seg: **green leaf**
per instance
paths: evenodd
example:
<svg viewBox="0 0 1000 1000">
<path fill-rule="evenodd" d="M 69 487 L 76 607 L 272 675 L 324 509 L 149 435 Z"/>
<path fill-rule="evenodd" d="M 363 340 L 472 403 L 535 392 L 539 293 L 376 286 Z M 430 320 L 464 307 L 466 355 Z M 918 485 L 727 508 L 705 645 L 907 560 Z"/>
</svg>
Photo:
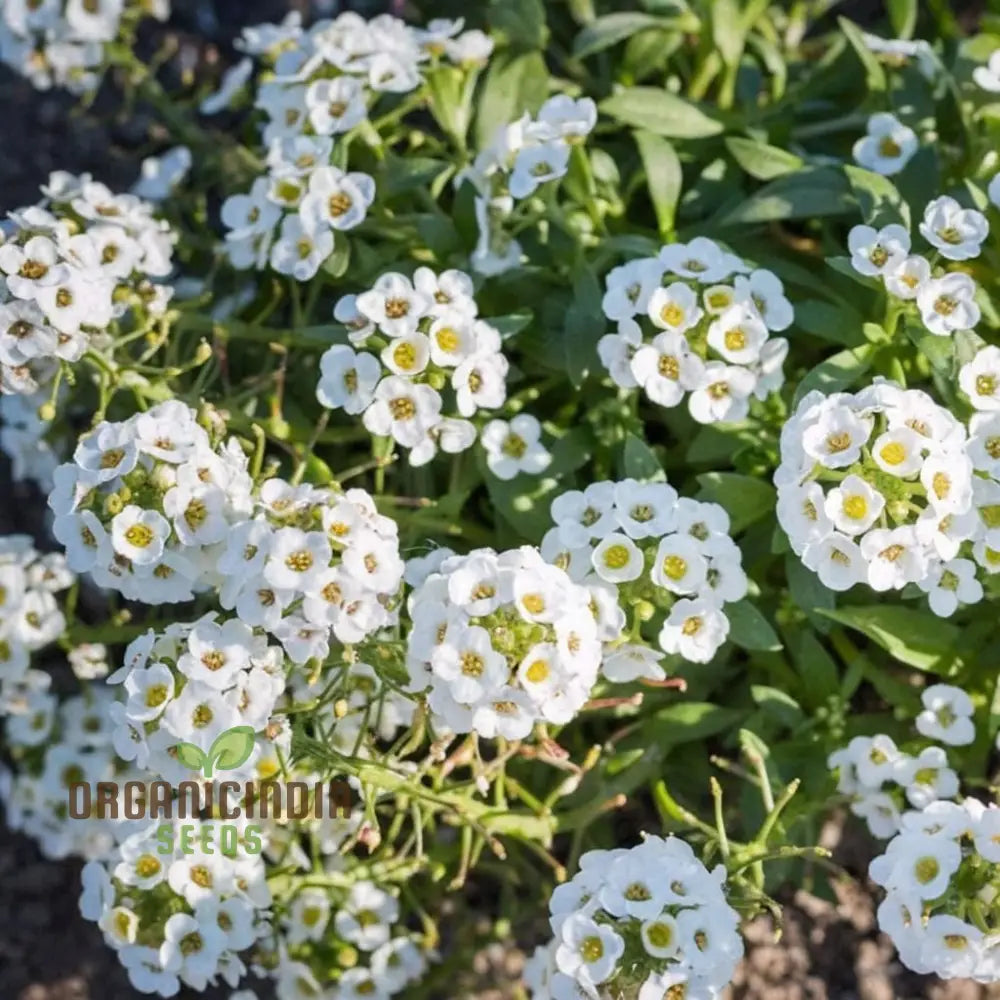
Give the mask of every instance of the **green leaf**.
<svg viewBox="0 0 1000 1000">
<path fill-rule="evenodd" d="M 668 30 L 691 30 L 692 24 L 696 30 L 698 23 L 697 18 L 673 19 L 659 17 L 636 11 L 626 11 L 607 14 L 596 19 L 581 30 L 574 40 L 572 52 L 575 57 L 584 58 L 628 39 L 639 32 L 648 29 L 661 27 Z"/>
<path fill-rule="evenodd" d="M 721 226 L 762 223 L 791 219 L 854 214 L 857 210 L 846 176 L 840 169 L 829 167 L 805 167 L 797 172 L 774 180 L 719 218 L 716 223 Z"/>
<path fill-rule="evenodd" d="M 323 272 L 336 279 L 342 277 L 347 271 L 351 256 L 351 243 L 344 232 L 334 232 L 334 248 L 332 252 L 322 265 Z"/>
<path fill-rule="evenodd" d="M 807 568 L 794 553 L 788 552 L 785 557 L 785 569 L 789 595 L 794 603 L 808 616 L 818 630 L 824 632 L 829 631 L 830 623 L 821 617 L 820 611 L 835 607 L 835 598 L 833 592 L 823 585 L 816 574 Z"/>
<path fill-rule="evenodd" d="M 207 762 L 207 758 L 202 749 L 193 743 L 185 742 L 180 742 L 175 747 L 176 755 L 179 762 L 185 767 L 191 770 L 197 771 L 201 771 Z"/>
<path fill-rule="evenodd" d="M 502 339 L 506 341 L 529 326 L 533 319 L 533 314 L 529 312 L 521 312 L 499 317 L 490 317 L 487 322 L 500 332 Z"/>
<path fill-rule="evenodd" d="M 920 610 L 891 605 L 847 606 L 834 610 L 822 610 L 822 614 L 867 636 L 901 662 L 918 669 L 941 675 L 951 674 L 956 664 L 956 648 L 963 632 L 958 627 Z"/>
<path fill-rule="evenodd" d="M 849 347 L 861 346 L 865 343 L 862 328 L 864 320 L 861 314 L 845 303 L 832 303 L 819 300 L 804 300 L 795 303 L 795 325 L 818 338 Z"/>
<path fill-rule="evenodd" d="M 255 730 L 249 726 L 237 726 L 223 732 L 214 740 L 208 754 L 208 765 L 205 772 L 206 777 L 210 777 L 212 766 L 219 770 L 234 770 L 246 762 L 252 753 L 255 745 Z"/>
<path fill-rule="evenodd" d="M 776 651 L 783 648 L 781 641 L 770 624 L 749 600 L 743 600 L 725 605 L 724 612 L 730 622 L 730 630 L 728 638 L 736 645 L 744 649 L 758 651 Z"/>
<path fill-rule="evenodd" d="M 794 663 L 803 681 L 802 687 L 803 697 L 807 704 L 813 707 L 819 707 L 829 699 L 840 696 L 840 682 L 837 664 L 811 629 L 805 628 L 798 635 L 797 640 L 791 644 Z"/>
<path fill-rule="evenodd" d="M 718 503 L 726 509 L 731 519 L 731 531 L 735 534 L 742 531 L 751 524 L 772 512 L 776 503 L 776 491 L 770 483 L 764 480 L 736 473 L 720 472 L 708 472 L 696 477 L 702 489 L 697 498 Z"/>
<path fill-rule="evenodd" d="M 736 136 L 729 136 L 725 140 L 728 149 L 742 169 L 751 176 L 761 181 L 769 181 L 801 169 L 805 162 L 798 156 L 778 147 L 746 137 Z"/>
<path fill-rule="evenodd" d="M 579 387 L 598 361 L 596 347 L 600 338 L 607 330 L 601 306 L 602 296 L 601 287 L 593 270 L 581 264 L 576 267 L 573 278 L 573 294 L 572 303 L 566 312 L 566 321 L 562 336 L 565 368 L 574 386 Z"/>
<path fill-rule="evenodd" d="M 666 475 L 655 453 L 651 447 L 634 434 L 629 433 L 626 437 L 621 456 L 621 466 L 623 475 L 627 478 L 633 478 L 640 481 L 666 481 Z"/>
<path fill-rule="evenodd" d="M 773 718 L 786 728 L 793 728 L 803 719 L 803 710 L 797 701 L 785 692 L 775 687 L 764 685 L 751 685 L 751 695 L 755 703 L 760 706 L 763 712 Z"/>
<path fill-rule="evenodd" d="M 888 11 L 893 30 L 895 36 L 902 39 L 908 39 L 912 37 L 917 24 L 918 10 L 918 0 L 887 0 Z"/>
<path fill-rule="evenodd" d="M 656 213 L 660 234 L 665 238 L 674 232 L 676 211 L 681 194 L 683 180 L 681 163 L 672 145 L 666 140 L 649 131 L 637 130 L 634 135 L 643 165 L 651 200 Z"/>
<path fill-rule="evenodd" d="M 478 104 L 476 127 L 476 141 L 479 149 L 491 144 L 498 128 L 518 119 L 525 111 L 536 112 L 548 95 L 549 74 L 542 53 L 535 51 L 521 54 L 500 53 L 491 60 Z"/>
<path fill-rule="evenodd" d="M 488 13 L 489 23 L 495 31 L 502 33 L 510 44 L 521 48 L 536 49 L 544 48 L 548 35 L 546 24 L 545 4 L 541 0 L 492 0 Z"/>
<path fill-rule="evenodd" d="M 745 32 L 738 3 L 734 0 L 713 0 L 710 6 L 712 27 L 712 37 L 716 48 L 726 66 L 734 66 L 739 62 L 744 46 Z"/>
<path fill-rule="evenodd" d="M 866 89 L 871 92 L 885 92 L 887 85 L 885 71 L 878 59 L 865 42 L 862 32 L 854 23 L 840 16 L 838 23 L 861 62 L 866 74 Z"/>
<path fill-rule="evenodd" d="M 909 210 L 892 180 L 882 175 L 855 165 L 845 165 L 844 170 L 851 188 L 857 200 L 864 223 L 880 228 L 891 223 L 899 223 L 909 229 L 910 221 Z"/>
<path fill-rule="evenodd" d="M 859 347 L 842 351 L 826 359 L 817 365 L 804 376 L 796 390 L 794 400 L 794 406 L 810 391 L 818 389 L 827 394 L 845 390 L 857 382 L 870 366 L 875 352 L 874 345 L 866 344 Z"/>
<path fill-rule="evenodd" d="M 712 735 L 729 730 L 744 713 L 736 709 L 700 702 L 682 702 L 657 711 L 651 718 L 654 732 L 661 743 L 676 744 L 700 740 Z"/>
<path fill-rule="evenodd" d="M 660 88 L 637 86 L 620 90 L 601 103 L 600 108 L 603 113 L 627 125 L 647 130 L 657 135 L 672 138 L 702 138 L 720 133 L 724 127 L 722 122 L 708 114 L 695 104 Z"/>
</svg>

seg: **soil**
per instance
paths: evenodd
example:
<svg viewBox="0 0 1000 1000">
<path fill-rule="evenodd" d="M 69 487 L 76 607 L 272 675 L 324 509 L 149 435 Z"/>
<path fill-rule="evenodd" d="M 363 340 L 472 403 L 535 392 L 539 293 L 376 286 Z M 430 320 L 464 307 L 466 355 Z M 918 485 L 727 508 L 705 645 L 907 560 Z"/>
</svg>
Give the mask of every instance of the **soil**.
<svg viewBox="0 0 1000 1000">
<path fill-rule="evenodd" d="M 863 883 L 863 872 L 876 847 L 858 834 L 855 826 L 835 819 L 829 825 L 823 842 L 834 851 L 834 860 L 856 876 L 837 883 L 833 903 L 800 890 L 783 894 L 785 920 L 779 940 L 770 918 L 758 918 L 746 928 L 747 952 L 729 993 L 729 1000 L 977 1000 L 1000 996 L 1000 986 L 982 987 L 967 981 L 944 982 L 910 973 L 900 965 L 888 940 L 876 931 L 872 889 Z M 79 862 L 47 862 L 31 841 L 10 831 L 0 821 L 0 1000 L 135 1000 L 139 998 L 96 927 L 78 916 Z M 151 121 L 140 112 L 121 116 L 113 92 L 104 88 L 90 114 L 79 113 L 71 97 L 57 92 L 39 93 L 0 67 L 0 105 L 4 110 L 4 139 L 0 147 L 0 211 L 35 201 L 39 182 L 53 169 L 88 171 L 111 186 L 124 190 L 135 179 L 139 159 L 150 150 Z M 177 51 L 166 72 L 217 73 L 217 65 L 232 59 L 231 41 L 240 25 L 278 19 L 292 6 L 307 11 L 311 0 L 174 0 L 174 18 L 142 41 L 152 51 L 167 40 Z M 456 981 L 454 996 L 469 1000 L 514 1000 L 525 953 L 514 941 L 490 946 L 477 955 L 467 976 Z M 9 472 L 0 459 L 0 534 L 38 528 L 39 499 L 10 484 Z M 206 993 L 181 992 L 181 999 L 228 997 L 226 989 Z M 390 3 L 362 2 L 352 6 L 385 9 Z"/>
</svg>

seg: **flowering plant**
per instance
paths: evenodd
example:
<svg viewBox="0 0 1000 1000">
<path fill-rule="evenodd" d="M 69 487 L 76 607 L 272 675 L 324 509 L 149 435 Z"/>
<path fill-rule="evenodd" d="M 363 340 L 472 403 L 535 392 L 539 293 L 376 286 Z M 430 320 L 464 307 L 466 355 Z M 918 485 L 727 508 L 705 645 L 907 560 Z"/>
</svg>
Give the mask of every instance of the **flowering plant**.
<svg viewBox="0 0 1000 1000">
<path fill-rule="evenodd" d="M 38 202 L 9 212 L 0 243 L 0 447 L 6 457 L 0 550 L 0 792 L 9 824 L 36 840 L 47 858 L 84 857 L 80 914 L 96 924 L 135 991 L 163 996 L 227 985 L 234 1000 L 476 996 L 475 976 L 499 949 L 534 1000 L 696 1000 L 718 997 L 740 970 L 746 923 L 780 916 L 795 889 L 831 892 L 852 872 L 847 842 L 861 819 L 876 840 L 867 891 L 903 963 L 917 973 L 1000 981 L 994 749 L 998 737 L 994 602 L 1000 597 L 1000 380 L 996 21 L 964 38 L 947 5 L 892 2 L 878 36 L 830 14 L 826 3 L 644 2 L 507 0 L 325 10 L 318 1 L 274 24 L 238 23 L 217 67 L 171 69 L 165 5 L 114 0 L 11 0 L 0 5 L 0 58 L 38 86 L 118 100 L 150 147 L 131 188 L 60 170 L 40 179 Z M 521 972 L 512 954 L 538 947 Z"/>
</svg>

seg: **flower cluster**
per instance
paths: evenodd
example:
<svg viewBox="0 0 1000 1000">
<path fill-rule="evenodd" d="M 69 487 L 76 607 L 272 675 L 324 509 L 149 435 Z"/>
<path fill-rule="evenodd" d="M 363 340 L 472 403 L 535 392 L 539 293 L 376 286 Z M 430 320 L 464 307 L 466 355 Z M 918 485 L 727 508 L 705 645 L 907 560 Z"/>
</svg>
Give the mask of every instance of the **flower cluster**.
<svg viewBox="0 0 1000 1000">
<path fill-rule="evenodd" d="M 0 701 L 24 681 L 29 672 L 32 653 L 56 641 L 62 634 L 66 623 L 56 595 L 70 587 L 75 579 L 60 554 L 41 555 L 34 547 L 30 537 L 23 535 L 0 536 Z"/>
<path fill-rule="evenodd" d="M 943 978 L 971 978 L 985 983 L 1000 980 L 1000 807 L 969 798 L 961 802 L 936 802 L 919 811 L 903 814 L 900 831 L 888 844 L 884 853 L 872 861 L 869 871 L 872 880 L 886 890 L 886 897 L 878 908 L 879 927 L 892 939 L 904 964 L 918 973 L 933 973 Z"/>
<path fill-rule="evenodd" d="M 656 257 L 636 259 L 615 268 L 607 276 L 602 308 L 606 317 L 617 324 L 617 332 L 603 336 L 598 345 L 600 358 L 615 384 L 626 389 L 641 388 L 650 401 L 665 407 L 678 406 L 687 395 L 690 413 L 700 424 L 741 420 L 748 415 L 751 398 L 764 399 L 783 384 L 783 365 L 789 342 L 770 335 L 788 328 L 795 315 L 778 276 L 765 269 L 752 270 L 739 258 L 703 236 L 686 243 L 666 244 Z"/>
<path fill-rule="evenodd" d="M 6 718 L 6 739 L 16 758 L 16 768 L 8 771 L 0 766 L 0 797 L 9 827 L 35 839 L 45 857 L 59 859 L 74 855 L 91 860 L 107 858 L 124 830 L 127 821 L 96 815 L 84 821 L 70 818 L 67 811 L 68 789 L 73 783 L 123 782 L 133 776 L 116 754 L 111 729 L 110 710 L 117 704 L 106 688 L 95 688 L 60 702 L 49 690 L 49 675 L 33 670 L 24 685 L 19 704 L 9 706 L 15 713 Z"/>
<path fill-rule="evenodd" d="M 124 22 L 134 22 L 147 13 L 163 22 L 170 14 L 169 0 L 6 0 L 0 8 L 0 60 L 43 91 L 57 85 L 79 94 L 96 87 L 104 60 L 104 45 L 119 37 Z"/>
<path fill-rule="evenodd" d="M 876 837 L 889 838 L 900 830 L 902 797 L 914 808 L 921 809 L 937 801 L 954 797 L 959 789 L 958 775 L 949 765 L 946 751 L 940 746 L 929 744 L 932 740 L 951 746 L 963 746 L 972 743 L 975 737 L 972 701 L 963 689 L 943 684 L 933 684 L 922 692 L 923 711 L 915 719 L 916 730 L 924 739 L 914 753 L 905 752 L 886 734 L 854 737 L 846 747 L 834 752 L 828 759 L 828 766 L 838 771 L 838 791 L 851 798 L 851 811 L 866 822 L 871 833 Z"/>
<path fill-rule="evenodd" d="M 536 550 L 527 546 L 498 554 L 490 549 L 478 549 L 465 556 L 448 556 L 409 597 L 408 608 L 413 625 L 408 641 L 407 660 L 412 691 L 429 690 L 429 704 L 438 726 L 446 731 L 517 740 L 527 738 L 536 722 L 567 723 L 583 707 L 596 680 L 603 653 L 588 591 L 573 582 L 564 571 L 546 562 Z"/>
<path fill-rule="evenodd" d="M 355 882 L 345 893 L 322 888 L 301 888 L 288 903 L 278 926 L 274 948 L 279 957 L 273 972 L 278 1000 L 297 1000 L 309 996 L 353 1000 L 374 997 L 386 1000 L 405 991 L 423 976 L 429 956 L 400 922 L 399 902 L 394 894 L 368 880 Z"/>
<path fill-rule="evenodd" d="M 365 125 L 371 132 L 370 110 L 383 94 L 406 94 L 422 87 L 427 70 L 443 61 L 472 67 L 487 61 L 493 45 L 480 31 L 462 32 L 462 20 L 435 20 L 425 29 L 414 28 L 387 14 L 368 21 L 349 11 L 303 31 L 297 19 L 245 30 L 241 44 L 243 50 L 265 59 L 272 71 L 256 90 L 254 105 L 267 116 L 261 130 L 268 172 L 255 181 L 249 193 L 231 196 L 222 207 L 222 220 L 227 229 L 226 252 L 234 267 L 245 269 L 270 267 L 299 281 L 309 281 L 333 251 L 336 232 L 350 230 L 363 222 L 375 197 L 375 181 L 369 174 L 347 170 L 349 144 L 341 138 Z M 236 68 L 222 95 L 202 110 L 220 110 L 253 70 L 249 59 Z"/>
<path fill-rule="evenodd" d="M 219 447 L 188 405 L 172 399 L 117 423 L 103 422 L 79 442 L 71 461 L 55 470 L 55 487 L 48 500 L 55 517 L 52 532 L 65 549 L 69 567 L 78 573 L 90 572 L 98 586 L 121 591 L 127 598 L 153 604 L 189 601 L 215 567 L 216 547 L 230 538 L 234 524 L 250 516 L 252 483 L 246 457 L 235 440 Z"/>
<path fill-rule="evenodd" d="M 344 644 L 356 644 L 396 621 L 396 600 L 405 567 L 399 553 L 398 528 L 393 520 L 378 513 L 371 497 L 362 489 L 337 490 L 306 485 L 295 486 L 279 478 L 266 480 L 254 497 L 254 515 L 236 526 L 229 534 L 216 562 L 217 577 L 221 579 L 220 603 L 250 627 L 266 629 L 280 641 L 288 658 L 295 664 L 327 659 L 331 635 Z"/>
<path fill-rule="evenodd" d="M 573 146 L 583 142 L 595 126 L 597 119 L 596 104 L 589 98 L 572 99 L 564 94 L 548 98 L 534 117 L 526 111 L 520 119 L 499 128 L 491 144 L 479 152 L 472 166 L 461 173 L 458 179 L 470 181 L 476 190 L 475 209 L 479 231 L 478 242 L 471 261 L 474 270 L 485 275 L 497 275 L 519 265 L 522 254 L 521 244 L 507 231 L 517 221 L 516 204 L 529 198 L 545 185 L 556 182 L 567 173 Z"/>
<path fill-rule="evenodd" d="M 627 681 L 643 676 L 661 680 L 660 655 L 642 643 L 617 642 L 624 631 L 638 637 L 642 624 L 664 614 L 658 640 L 662 650 L 693 662 L 709 662 L 728 636 L 729 622 L 724 610 L 725 603 L 741 600 L 747 594 L 747 578 L 743 571 L 741 552 L 729 534 L 730 524 L 726 511 L 717 504 L 682 498 L 667 483 L 642 483 L 630 480 L 594 483 L 585 490 L 566 492 L 553 501 L 551 512 L 555 525 L 543 539 L 541 550 L 546 559 L 564 568 L 571 578 L 589 589 L 596 606 L 612 608 L 603 617 L 602 640 L 616 643 L 604 658 L 603 673 L 612 681 Z"/>
<path fill-rule="evenodd" d="M 276 705 L 285 687 L 285 658 L 280 647 L 268 644 L 266 635 L 259 634 L 238 619 L 222 619 L 212 612 L 193 623 L 172 625 L 159 634 L 151 630 L 132 642 L 126 651 L 124 665 L 109 678 L 109 683 L 123 685 L 123 702 L 110 706 L 114 744 L 121 759 L 132 761 L 140 769 L 175 782 L 191 777 L 190 764 L 179 758 L 176 748 L 181 742 L 195 745 L 207 756 L 217 738 L 235 727 L 246 727 L 258 734 L 266 730 Z M 247 759 L 226 773 L 235 780 L 252 775 L 263 749 L 256 744 Z"/>
<path fill-rule="evenodd" d="M 556 888 L 550 902 L 550 922 L 555 938 L 551 946 L 536 953 L 525 975 L 534 1000 L 570 1000 L 577 997 L 634 996 L 639 1000 L 662 1000 L 665 996 L 717 998 L 731 978 L 743 951 L 738 915 L 725 899 L 725 868 L 708 871 L 685 842 L 676 838 L 647 837 L 643 843 L 630 849 L 588 852 L 580 858 L 580 871 L 571 881 Z"/>
<path fill-rule="evenodd" d="M 154 218 L 152 205 L 131 194 L 115 194 L 88 174 L 78 176 L 56 171 L 42 188 L 43 202 L 10 213 L 13 230 L 0 248 L 0 392 L 29 394 L 48 381 L 62 362 L 76 363 L 89 350 L 105 347 L 114 325 L 132 311 L 138 330 L 147 319 L 163 315 L 172 294 L 171 287 L 149 281 L 171 273 L 173 245 L 177 237 L 166 222 Z"/>
<path fill-rule="evenodd" d="M 410 465 L 426 465 L 439 450 L 449 453 L 463 452 L 475 442 L 476 428 L 469 419 L 481 409 L 496 409 L 505 403 L 508 362 L 501 350 L 501 335 L 497 329 L 479 317 L 470 276 L 451 269 L 438 275 L 427 267 L 417 268 L 412 280 L 394 271 L 381 276 L 368 292 L 342 297 L 335 309 L 335 318 L 347 325 L 352 345 L 369 349 L 356 351 L 349 345 L 334 345 L 322 356 L 317 396 L 324 406 L 362 415 L 363 424 L 372 434 L 388 437 L 409 450 Z M 447 391 L 449 408 L 456 416 L 442 416 Z"/>
<path fill-rule="evenodd" d="M 105 862 L 89 862 L 83 870 L 80 909 L 84 918 L 98 923 L 107 944 L 115 950 L 137 991 L 168 997 L 177 993 L 181 983 L 200 991 L 222 979 L 234 988 L 247 969 L 238 956 L 268 932 L 267 912 L 271 899 L 260 849 L 260 833 L 238 818 L 224 822 L 192 819 L 152 821 L 129 834 Z"/>
<path fill-rule="evenodd" d="M 877 230 L 867 225 L 854 226 L 849 234 L 848 243 L 853 268 L 862 275 L 881 279 L 888 293 L 905 303 L 914 303 L 924 327 L 935 336 L 951 336 L 955 331 L 971 329 L 980 321 L 980 306 L 975 301 L 976 283 L 966 270 L 949 271 L 943 266 L 935 267 L 927 257 L 911 253 L 911 236 L 904 226 L 894 223 Z M 942 196 L 927 204 L 919 230 L 934 256 L 953 262 L 964 262 L 978 257 L 990 229 L 986 216 L 974 209 L 963 208 L 953 197 Z"/>
<path fill-rule="evenodd" d="M 777 517 L 795 553 L 832 590 L 843 591 L 863 581 L 876 591 L 898 590 L 913 582 L 928 594 L 931 609 L 940 616 L 951 616 L 960 604 L 976 603 L 984 596 L 976 565 L 995 572 L 987 554 L 1000 545 L 1000 533 L 989 522 L 1000 509 L 994 496 L 1000 485 L 976 476 L 964 425 L 920 390 L 904 390 L 895 384 L 878 378 L 872 385 L 857 394 L 809 392 L 781 431 L 781 463 L 773 478 L 778 488 Z"/>
</svg>

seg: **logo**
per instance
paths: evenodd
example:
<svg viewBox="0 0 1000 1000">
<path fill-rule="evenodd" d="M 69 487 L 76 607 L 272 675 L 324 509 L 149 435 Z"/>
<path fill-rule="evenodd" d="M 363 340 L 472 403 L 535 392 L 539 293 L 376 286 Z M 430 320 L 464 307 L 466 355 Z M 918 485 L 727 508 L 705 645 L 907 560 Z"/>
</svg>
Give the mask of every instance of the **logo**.
<svg viewBox="0 0 1000 1000">
<path fill-rule="evenodd" d="M 177 758 L 180 763 L 192 770 L 201 770 L 206 779 L 213 778 L 213 770 L 235 770 L 244 764 L 252 754 L 255 743 L 255 732 L 250 726 L 237 726 L 222 732 L 213 742 L 207 754 L 195 744 L 187 742 L 178 743 L 175 748 Z"/>
<path fill-rule="evenodd" d="M 217 773 L 236 770 L 249 760 L 256 744 L 256 733 L 250 726 L 237 726 L 219 733 L 207 751 L 185 740 L 175 745 L 176 758 L 181 765 L 202 775 L 204 781 L 184 780 L 175 785 L 162 780 L 151 781 L 99 782 L 93 786 L 83 781 L 69 784 L 67 811 L 70 819 L 163 819 L 156 832 L 160 854 L 172 854 L 176 846 L 187 855 L 199 849 L 211 854 L 211 841 L 217 833 L 222 853 L 233 853 L 238 842 L 247 853 L 261 853 L 261 827 L 252 823 L 239 825 L 224 821 L 266 819 L 349 818 L 353 808 L 353 790 L 347 781 L 339 779 L 309 783 L 297 780 L 281 781 L 271 778 L 241 782 L 217 779 Z M 203 818 L 223 821 L 200 827 L 172 821 Z"/>
</svg>

